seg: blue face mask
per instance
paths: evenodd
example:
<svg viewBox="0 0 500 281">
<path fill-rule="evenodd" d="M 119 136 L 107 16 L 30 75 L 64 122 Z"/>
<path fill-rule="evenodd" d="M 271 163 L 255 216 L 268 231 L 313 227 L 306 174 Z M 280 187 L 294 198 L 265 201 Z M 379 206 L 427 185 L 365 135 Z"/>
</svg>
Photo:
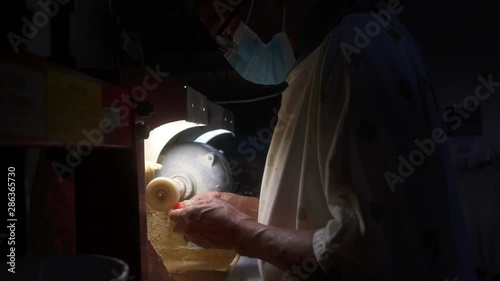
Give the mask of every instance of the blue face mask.
<svg viewBox="0 0 500 281">
<path fill-rule="evenodd" d="M 293 68 L 296 61 L 294 52 L 284 27 L 285 20 L 283 20 L 283 31 L 275 35 L 268 44 L 264 44 L 257 34 L 250 29 L 245 23 L 241 21 L 233 36 L 234 45 L 229 47 L 225 54 L 226 59 L 243 78 L 254 83 L 264 85 L 278 85 L 285 81 L 288 75 Z"/>
</svg>

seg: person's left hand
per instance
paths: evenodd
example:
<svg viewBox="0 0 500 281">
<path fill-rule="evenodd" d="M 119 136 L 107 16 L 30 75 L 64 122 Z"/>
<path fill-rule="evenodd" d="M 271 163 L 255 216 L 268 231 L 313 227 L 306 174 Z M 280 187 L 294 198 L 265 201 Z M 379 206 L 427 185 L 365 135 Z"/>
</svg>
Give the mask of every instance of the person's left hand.
<svg viewBox="0 0 500 281">
<path fill-rule="evenodd" d="M 229 204 L 217 198 L 211 197 L 195 197 L 190 200 L 182 201 L 185 207 L 170 211 L 170 218 L 175 224 L 174 232 L 184 234 L 186 239 L 202 247 L 208 248 L 237 249 L 242 242 L 241 227 L 242 223 L 246 220 L 254 220 Z"/>
</svg>

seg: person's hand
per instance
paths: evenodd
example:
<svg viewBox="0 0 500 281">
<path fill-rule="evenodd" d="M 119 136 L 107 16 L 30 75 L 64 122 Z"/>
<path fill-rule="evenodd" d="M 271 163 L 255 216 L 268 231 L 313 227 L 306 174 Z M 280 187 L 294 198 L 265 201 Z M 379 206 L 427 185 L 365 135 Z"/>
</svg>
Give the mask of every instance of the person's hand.
<svg viewBox="0 0 500 281">
<path fill-rule="evenodd" d="M 196 201 L 205 200 L 209 198 L 215 198 L 223 201 L 231 205 L 236 208 L 237 208 L 237 200 L 239 200 L 235 197 L 240 196 L 232 193 L 231 193 L 215 191 L 211 191 L 197 195 L 192 198 L 188 200 L 185 201 L 189 202 L 193 202 Z"/>
<path fill-rule="evenodd" d="M 184 234 L 186 239 L 202 247 L 209 248 L 232 249 L 238 249 L 243 242 L 241 226 L 246 220 L 254 220 L 238 210 L 229 203 L 216 197 L 217 195 L 212 193 L 194 197 L 194 199 L 183 201 L 184 207 L 170 211 L 170 219 L 175 223 L 174 232 Z M 230 200 L 223 195 L 220 196 Z"/>
<path fill-rule="evenodd" d="M 247 215 L 257 221 L 259 205 L 259 199 L 252 197 L 243 196 L 232 193 L 215 191 L 211 191 L 203 194 L 198 195 L 194 197 L 190 200 L 191 202 L 208 199 L 209 198 L 215 198 L 223 201 L 229 204 L 235 208 L 239 211 Z"/>
</svg>

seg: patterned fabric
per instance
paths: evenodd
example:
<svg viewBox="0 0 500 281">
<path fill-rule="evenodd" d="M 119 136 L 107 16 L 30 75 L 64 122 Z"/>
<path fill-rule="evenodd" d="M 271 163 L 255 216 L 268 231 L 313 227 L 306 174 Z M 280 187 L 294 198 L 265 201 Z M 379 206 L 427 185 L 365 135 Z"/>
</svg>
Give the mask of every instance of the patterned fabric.
<svg viewBox="0 0 500 281">
<path fill-rule="evenodd" d="M 289 88 L 284 92 L 278 121 L 268 155 L 261 191 L 259 221 L 267 225 L 296 230 L 315 229 L 314 242 L 315 258 L 333 280 L 430 280 L 434 281 L 475 279 L 453 176 L 450 170 L 445 134 L 441 129 L 441 117 L 435 101 L 425 65 L 413 40 L 399 21 L 394 16 L 390 25 L 380 26 L 379 33 L 372 32 L 367 45 L 361 46 L 358 30 L 374 24 L 374 17 L 368 13 L 358 13 L 347 16 L 325 39 L 323 44 L 297 66 L 288 77 Z M 298 280 L 284 277 L 284 272 L 261 260 L 259 266 L 263 280 Z"/>
</svg>

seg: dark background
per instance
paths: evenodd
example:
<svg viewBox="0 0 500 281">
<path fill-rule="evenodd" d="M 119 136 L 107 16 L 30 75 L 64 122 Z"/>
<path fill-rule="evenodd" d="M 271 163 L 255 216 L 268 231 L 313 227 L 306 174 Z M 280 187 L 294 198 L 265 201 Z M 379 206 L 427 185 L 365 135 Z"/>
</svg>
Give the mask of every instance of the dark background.
<svg viewBox="0 0 500 281">
<path fill-rule="evenodd" d="M 240 153 L 238 146 L 257 136 L 258 132 L 270 127 L 270 120 L 274 117 L 273 109 L 279 108 L 280 96 L 241 104 L 241 100 L 256 99 L 280 93 L 287 85 L 269 86 L 260 86 L 244 80 L 229 65 L 204 26 L 194 13 L 192 4 L 186 0 L 129 0 L 115 1 L 93 0 L 72 0 L 69 4 L 61 5 L 61 11 L 26 46 L 25 51 L 50 59 L 106 81 L 115 82 L 120 80 L 120 67 L 128 65 L 160 65 L 162 70 L 171 73 L 173 77 L 192 87 L 212 101 L 221 102 L 235 114 L 235 138 L 217 140 L 212 144 L 226 148 L 227 156 L 239 163 L 235 177 L 235 192 L 258 196 L 268 142 L 260 142 L 258 146 L 253 148 L 256 153 L 255 157 Z M 464 98 L 474 94 L 478 82 L 478 76 L 492 74 L 494 81 L 500 81 L 500 25 L 498 3 L 484 0 L 470 1 L 415 1 L 403 1 L 403 12 L 399 15 L 420 46 L 428 64 L 437 98 L 443 110 L 457 103 L 462 103 Z M 499 214 L 496 200 L 500 199 L 500 183 L 498 172 L 491 172 L 491 155 L 500 155 L 500 99 L 499 90 L 481 104 L 481 109 L 466 127 L 468 131 L 457 134 L 451 139 L 452 159 L 456 169 L 462 199 L 466 208 L 466 221 L 476 248 L 479 269 L 500 274 L 500 268 L 495 268 L 499 259 L 498 254 L 488 260 L 482 249 L 490 247 L 484 241 L 498 240 L 498 221 L 492 214 Z M 10 32 L 19 33 L 23 24 L 21 17 L 31 18 L 38 8 L 37 0 L 4 2 L 1 11 L 1 21 L 2 47 L 11 48 L 6 35 Z M 131 43 L 125 48 L 120 47 L 127 37 Z M 266 14 L 256 9 L 254 15 Z"/>
</svg>

